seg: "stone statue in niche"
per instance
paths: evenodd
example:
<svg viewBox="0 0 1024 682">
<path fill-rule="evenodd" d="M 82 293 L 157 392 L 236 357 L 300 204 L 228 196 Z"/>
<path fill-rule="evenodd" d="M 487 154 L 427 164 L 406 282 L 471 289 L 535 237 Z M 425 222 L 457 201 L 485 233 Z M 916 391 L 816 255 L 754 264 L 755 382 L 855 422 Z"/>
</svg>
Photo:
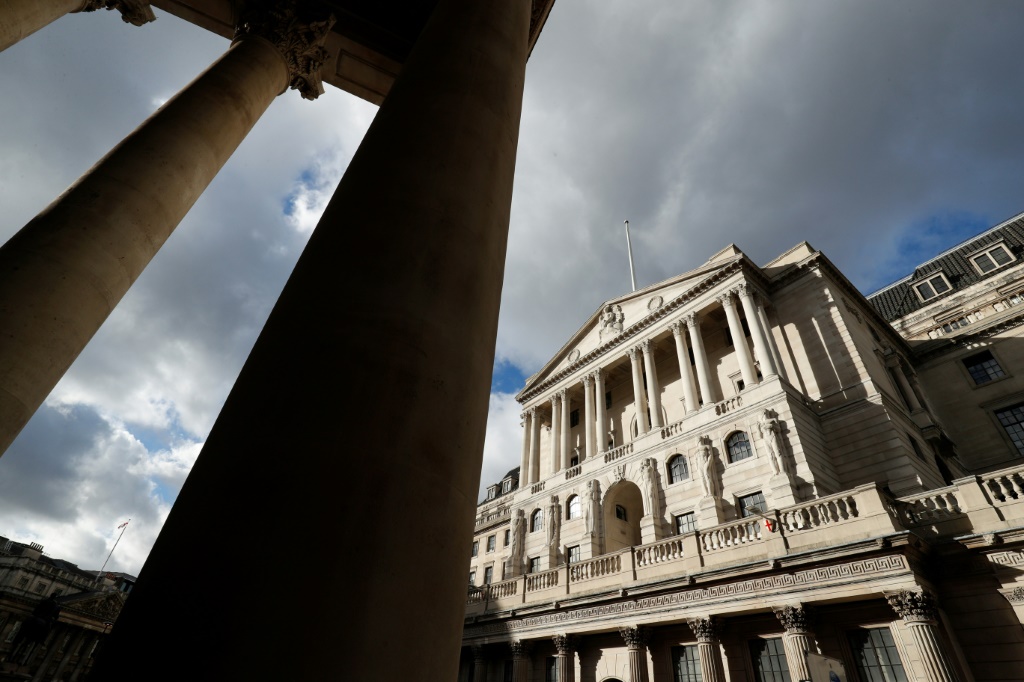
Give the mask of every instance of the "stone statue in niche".
<svg viewBox="0 0 1024 682">
<path fill-rule="evenodd" d="M 697 451 L 700 468 L 702 489 L 704 497 L 717 497 L 717 487 L 714 480 L 715 470 L 713 451 L 710 438 L 706 436 L 700 436 L 697 442 Z"/>
<path fill-rule="evenodd" d="M 547 545 L 553 549 L 558 549 L 560 542 L 560 531 L 561 509 L 558 496 L 551 496 L 547 511 L 546 525 Z"/>
<path fill-rule="evenodd" d="M 585 516 L 586 532 L 591 535 L 597 532 L 596 520 L 599 514 L 600 502 L 600 494 L 599 485 L 596 480 L 592 480 L 587 483 L 587 491 L 585 499 Z"/>
<path fill-rule="evenodd" d="M 610 305 L 606 305 L 601 315 L 599 335 L 602 340 L 613 337 L 623 332 L 624 326 L 624 314 L 620 305 Z"/>
<path fill-rule="evenodd" d="M 658 496 L 657 473 L 655 469 L 655 461 L 652 457 L 642 460 L 640 471 L 641 477 L 643 484 L 644 500 L 646 513 L 652 515 L 656 513 L 659 499 Z"/>
<path fill-rule="evenodd" d="M 512 522 L 512 534 L 511 557 L 510 561 L 514 571 L 517 573 L 522 569 L 524 556 L 526 524 L 525 513 L 523 509 L 518 509 Z"/>
<path fill-rule="evenodd" d="M 772 412 L 767 409 L 762 412 L 760 420 L 758 422 L 758 428 L 768 451 L 770 464 L 772 469 L 773 475 L 779 475 L 783 471 L 782 460 L 782 454 L 780 432 L 780 424 L 778 419 L 774 418 Z"/>
</svg>

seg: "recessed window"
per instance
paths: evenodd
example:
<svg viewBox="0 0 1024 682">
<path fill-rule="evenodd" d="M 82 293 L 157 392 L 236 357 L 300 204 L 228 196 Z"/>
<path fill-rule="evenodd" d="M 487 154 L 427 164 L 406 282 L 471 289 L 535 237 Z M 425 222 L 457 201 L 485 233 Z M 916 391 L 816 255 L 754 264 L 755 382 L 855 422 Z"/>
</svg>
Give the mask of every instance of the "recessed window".
<svg viewBox="0 0 1024 682">
<path fill-rule="evenodd" d="M 981 274 L 986 274 L 1012 262 L 1014 259 L 1008 250 L 1004 245 L 1000 244 L 990 248 L 976 255 L 971 257 L 971 261 Z"/>
<path fill-rule="evenodd" d="M 531 516 L 531 532 L 535 532 L 543 530 L 544 522 L 543 514 L 542 510 L 538 509 L 533 512 Z"/>
<path fill-rule="evenodd" d="M 914 288 L 922 301 L 927 301 L 949 291 L 951 287 L 948 281 L 942 273 L 938 273 L 914 285 Z"/>
<path fill-rule="evenodd" d="M 489 500 L 494 499 L 497 495 L 497 487 L 498 486 L 494 485 L 487 488 L 487 494 L 486 499 Z"/>
<path fill-rule="evenodd" d="M 472 545 L 472 557 L 474 557 L 478 556 L 479 547 L 479 543 L 478 541 L 474 541 Z"/>
<path fill-rule="evenodd" d="M 781 637 L 771 639 L 755 639 L 750 641 L 750 653 L 757 682 L 790 682 L 791 679 Z"/>
<path fill-rule="evenodd" d="M 764 514 L 767 510 L 767 506 L 762 493 L 759 491 L 748 495 L 737 498 L 737 505 L 740 516 L 744 518 L 754 516 L 756 512 Z"/>
<path fill-rule="evenodd" d="M 469 585 L 475 585 L 476 573 L 476 571 L 470 571 L 469 576 Z"/>
<path fill-rule="evenodd" d="M 669 477 L 669 484 L 681 482 L 689 478 L 686 459 L 683 455 L 677 454 L 670 458 L 668 463 Z"/>
<path fill-rule="evenodd" d="M 487 552 L 494 552 L 496 547 L 496 535 L 492 535 L 487 537 Z"/>
<path fill-rule="evenodd" d="M 1001 368 L 998 362 L 989 349 L 985 351 L 975 354 L 963 359 L 962 362 L 970 374 L 976 385 L 981 385 L 1005 376 L 1004 372 Z"/>
<path fill-rule="evenodd" d="M 570 467 L 574 467 L 578 465 L 579 463 L 579 457 L 577 456 L 573 456 L 570 460 Z"/>
<path fill-rule="evenodd" d="M 675 530 L 677 535 L 687 532 L 691 532 L 697 529 L 695 514 L 692 512 L 676 515 L 674 517 Z"/>
<path fill-rule="evenodd" d="M 615 512 L 616 518 L 622 521 L 628 521 L 626 508 L 621 505 L 615 505 Z"/>
<path fill-rule="evenodd" d="M 901 662 L 898 651 L 889 628 L 876 628 L 853 631 L 847 635 L 859 678 L 865 682 L 906 681 L 907 677 Z"/>
<path fill-rule="evenodd" d="M 488 585 L 492 583 L 493 579 L 493 567 L 489 566 L 485 568 L 484 573 L 483 584 Z"/>
<path fill-rule="evenodd" d="M 579 409 L 575 409 L 570 412 L 570 428 L 575 427 L 579 424 Z"/>
<path fill-rule="evenodd" d="M 504 533 L 504 537 L 503 546 L 505 547 L 509 546 L 511 538 L 511 530 L 505 530 Z"/>
<path fill-rule="evenodd" d="M 573 494 L 567 501 L 567 520 L 577 519 L 581 517 L 581 504 L 579 496 Z"/>
<path fill-rule="evenodd" d="M 567 562 L 570 564 L 578 563 L 581 557 L 580 550 L 580 546 L 573 546 L 567 548 Z"/>
<path fill-rule="evenodd" d="M 703 682 L 701 662 L 697 645 L 688 645 L 672 647 L 673 682 Z"/>
<path fill-rule="evenodd" d="M 1024 402 L 1016 405 L 996 411 L 995 415 L 1006 431 L 1016 449 L 1018 455 L 1024 456 Z"/>
<path fill-rule="evenodd" d="M 729 462 L 734 463 L 752 457 L 752 452 L 747 434 L 741 431 L 731 434 L 726 442 L 728 453 Z"/>
<path fill-rule="evenodd" d="M 502 493 L 508 493 L 511 489 L 512 484 L 512 480 L 509 479 L 502 482 Z"/>
<path fill-rule="evenodd" d="M 533 557 L 528 559 L 528 573 L 536 573 L 540 572 L 540 557 Z"/>
</svg>

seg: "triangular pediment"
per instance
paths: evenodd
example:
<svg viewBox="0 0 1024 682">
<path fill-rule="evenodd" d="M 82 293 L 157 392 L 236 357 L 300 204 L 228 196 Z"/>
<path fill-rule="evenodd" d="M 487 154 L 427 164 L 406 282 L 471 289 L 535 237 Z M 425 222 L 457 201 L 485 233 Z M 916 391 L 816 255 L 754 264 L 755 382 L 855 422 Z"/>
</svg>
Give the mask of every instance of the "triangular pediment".
<svg viewBox="0 0 1024 682">
<path fill-rule="evenodd" d="M 735 245 L 731 245 L 716 254 L 707 262 L 698 268 L 638 290 L 604 302 L 543 368 L 528 379 L 518 397 L 522 398 L 532 388 L 542 384 L 555 375 L 575 366 L 587 364 L 588 357 L 593 357 L 594 353 L 630 335 L 631 328 L 648 323 L 651 317 L 664 314 L 665 308 L 694 290 L 699 290 L 704 283 L 716 277 L 724 270 L 736 267 L 739 262 L 747 258 Z"/>
<path fill-rule="evenodd" d="M 122 592 L 115 590 L 106 592 L 91 592 L 69 595 L 58 600 L 62 610 L 75 612 L 107 622 L 114 622 L 123 608 L 126 598 Z"/>
</svg>

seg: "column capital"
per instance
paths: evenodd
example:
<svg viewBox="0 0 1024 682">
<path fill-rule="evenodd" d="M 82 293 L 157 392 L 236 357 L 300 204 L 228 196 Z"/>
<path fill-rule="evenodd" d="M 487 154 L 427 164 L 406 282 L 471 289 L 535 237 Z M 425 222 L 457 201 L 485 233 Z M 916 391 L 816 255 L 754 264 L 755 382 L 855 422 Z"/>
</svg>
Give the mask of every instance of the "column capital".
<svg viewBox="0 0 1024 682">
<path fill-rule="evenodd" d="M 628 649 L 639 649 L 647 645 L 651 634 L 648 628 L 641 626 L 635 627 L 623 627 L 619 628 L 619 633 L 627 645 Z"/>
<path fill-rule="evenodd" d="M 577 637 L 575 635 L 567 634 L 556 634 L 552 636 L 552 640 L 559 655 L 570 655 L 576 648 L 578 641 Z"/>
<path fill-rule="evenodd" d="M 321 67 L 331 54 L 322 46 L 335 20 L 335 15 L 314 9 L 313 5 L 297 0 L 285 0 L 277 2 L 268 2 L 264 0 L 248 0 L 243 7 L 233 40 L 238 41 L 247 36 L 256 36 L 268 41 L 278 50 L 285 62 L 289 75 L 289 87 L 298 91 L 304 99 L 313 100 L 324 92 L 320 71 Z"/>
<path fill-rule="evenodd" d="M 534 407 L 527 408 L 526 413 L 531 419 L 535 419 L 537 415 L 538 409 L 535 405 Z"/>
<path fill-rule="evenodd" d="M 810 631 L 811 614 L 808 607 L 802 604 L 777 607 L 773 607 L 774 612 L 779 621 L 786 630 L 787 633 L 806 633 Z"/>
<path fill-rule="evenodd" d="M 756 293 L 754 287 L 748 282 L 742 282 L 737 285 L 735 290 L 738 296 L 745 298 L 753 298 L 754 294 Z"/>
<path fill-rule="evenodd" d="M 514 640 L 508 643 L 514 659 L 521 659 L 529 655 L 532 648 L 532 643 L 527 641 L 518 640 Z"/>
<path fill-rule="evenodd" d="M 561 392 L 556 392 L 551 395 L 549 399 L 551 403 L 553 410 L 561 399 Z"/>
<path fill-rule="evenodd" d="M 690 312 L 685 314 L 682 318 L 685 323 L 689 328 L 694 329 L 699 329 L 701 320 L 699 315 L 695 312 Z"/>
<path fill-rule="evenodd" d="M 141 26 L 157 19 L 151 8 L 149 0 L 85 0 L 76 12 L 90 12 L 102 9 L 119 11 L 122 16 L 122 20 L 135 26 Z"/>
<path fill-rule="evenodd" d="M 682 319 L 674 322 L 669 325 L 670 330 L 671 330 L 674 336 L 679 337 L 683 336 L 685 332 L 685 328 L 686 322 Z"/>
<path fill-rule="evenodd" d="M 559 398 L 559 399 L 564 401 L 567 397 L 568 389 L 564 388 L 563 388 L 559 390 L 557 390 L 555 396 L 556 394 Z"/>
<path fill-rule="evenodd" d="M 581 380 L 583 385 L 585 389 L 589 389 L 593 382 L 593 378 L 591 373 L 587 373 L 582 376 Z"/>
<path fill-rule="evenodd" d="M 693 618 L 686 621 L 699 643 L 712 643 L 717 640 L 718 632 L 718 624 L 714 617 L 709 617 L 703 618 Z"/>
<path fill-rule="evenodd" d="M 729 308 L 734 308 L 734 302 L 732 296 L 733 292 L 734 291 L 730 290 L 723 293 L 717 297 L 717 301 L 724 307 Z"/>
<path fill-rule="evenodd" d="M 481 644 L 475 644 L 471 646 L 471 650 L 473 655 L 474 661 L 478 662 L 485 659 L 484 650 L 484 646 Z"/>
<path fill-rule="evenodd" d="M 636 345 L 627 349 L 626 352 L 630 360 L 635 363 L 637 361 L 640 351 Z"/>
<path fill-rule="evenodd" d="M 934 623 L 938 621 L 935 599 L 931 594 L 921 591 L 902 590 L 898 592 L 885 594 L 886 599 L 895 612 L 908 623 Z"/>
<path fill-rule="evenodd" d="M 645 355 L 651 353 L 652 344 L 651 339 L 647 338 L 642 340 L 638 345 L 638 346 L 642 351 Z"/>
<path fill-rule="evenodd" d="M 588 373 L 589 376 L 591 377 L 595 384 L 602 379 L 602 369 L 598 368 Z"/>
</svg>

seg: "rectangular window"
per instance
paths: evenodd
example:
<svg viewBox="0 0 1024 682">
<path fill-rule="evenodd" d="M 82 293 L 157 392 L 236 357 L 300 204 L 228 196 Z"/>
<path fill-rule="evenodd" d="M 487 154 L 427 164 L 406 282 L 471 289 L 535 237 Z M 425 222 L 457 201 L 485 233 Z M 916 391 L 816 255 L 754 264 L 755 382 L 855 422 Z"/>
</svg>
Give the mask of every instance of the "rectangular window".
<svg viewBox="0 0 1024 682">
<path fill-rule="evenodd" d="M 615 514 L 617 519 L 624 521 L 628 521 L 626 508 L 620 505 L 615 505 Z"/>
<path fill-rule="evenodd" d="M 750 641 L 750 653 L 757 682 L 792 682 L 789 672 L 781 637 L 771 639 L 756 639 Z"/>
<path fill-rule="evenodd" d="M 848 637 L 856 668 L 862 682 L 907 682 L 907 678 L 889 628 L 857 630 L 849 633 Z"/>
<path fill-rule="evenodd" d="M 567 548 L 567 562 L 570 564 L 578 563 L 581 557 L 580 546 L 573 546 Z"/>
<path fill-rule="evenodd" d="M 488 585 L 492 583 L 493 579 L 493 566 L 487 566 L 484 571 L 483 584 Z"/>
<path fill-rule="evenodd" d="M 9 632 L 5 640 L 5 643 L 11 643 L 15 638 L 17 634 L 20 629 L 22 622 L 18 620 L 14 625 Z"/>
<path fill-rule="evenodd" d="M 540 573 L 540 557 L 534 557 L 529 559 L 528 568 L 529 573 Z"/>
<path fill-rule="evenodd" d="M 511 479 L 503 481 L 502 486 L 502 492 L 504 493 L 508 493 L 511 489 L 512 483 Z"/>
<path fill-rule="evenodd" d="M 469 576 L 469 585 L 475 585 L 476 573 L 476 571 L 470 571 Z"/>
<path fill-rule="evenodd" d="M 981 385 L 1005 376 L 1004 372 L 990 350 L 986 350 L 979 353 L 975 354 L 963 359 L 962 362 L 970 374 L 976 385 Z"/>
<path fill-rule="evenodd" d="M 574 467 L 578 465 L 579 463 L 579 456 L 575 456 L 570 459 L 570 467 Z"/>
<path fill-rule="evenodd" d="M 577 426 L 579 423 L 579 409 L 570 411 L 570 428 Z"/>
<path fill-rule="evenodd" d="M 494 552 L 496 547 L 496 535 L 492 535 L 487 537 L 487 552 Z"/>
<path fill-rule="evenodd" d="M 995 415 L 1006 431 L 1016 449 L 1018 455 L 1024 455 L 1024 402 L 1016 405 L 996 411 Z"/>
<path fill-rule="evenodd" d="M 943 273 L 938 273 L 913 286 L 922 301 L 927 301 L 940 295 L 950 290 L 951 288 Z"/>
<path fill-rule="evenodd" d="M 612 394 L 610 390 L 605 393 L 605 405 L 606 409 L 610 409 L 612 406 Z"/>
<path fill-rule="evenodd" d="M 686 646 L 676 646 L 671 649 L 674 682 L 703 682 L 698 648 L 695 644 Z"/>
<path fill-rule="evenodd" d="M 1013 257 L 1009 252 L 1004 245 L 997 245 L 970 258 L 977 269 L 981 274 L 986 274 L 1013 261 Z"/>
<path fill-rule="evenodd" d="M 697 529 L 695 514 L 692 512 L 676 515 L 674 517 L 676 533 L 678 535 L 687 532 L 691 532 Z"/>
<path fill-rule="evenodd" d="M 751 494 L 739 497 L 737 501 L 737 506 L 740 513 L 740 516 L 744 518 L 754 516 L 756 512 L 765 513 L 767 509 L 766 503 L 762 493 L 759 491 Z"/>
<path fill-rule="evenodd" d="M 472 545 L 472 552 L 471 556 L 474 557 L 478 556 L 479 547 L 479 543 L 478 541 L 474 541 Z"/>
<path fill-rule="evenodd" d="M 505 530 L 504 533 L 503 547 L 508 547 L 510 543 L 511 534 L 511 530 Z"/>
</svg>

